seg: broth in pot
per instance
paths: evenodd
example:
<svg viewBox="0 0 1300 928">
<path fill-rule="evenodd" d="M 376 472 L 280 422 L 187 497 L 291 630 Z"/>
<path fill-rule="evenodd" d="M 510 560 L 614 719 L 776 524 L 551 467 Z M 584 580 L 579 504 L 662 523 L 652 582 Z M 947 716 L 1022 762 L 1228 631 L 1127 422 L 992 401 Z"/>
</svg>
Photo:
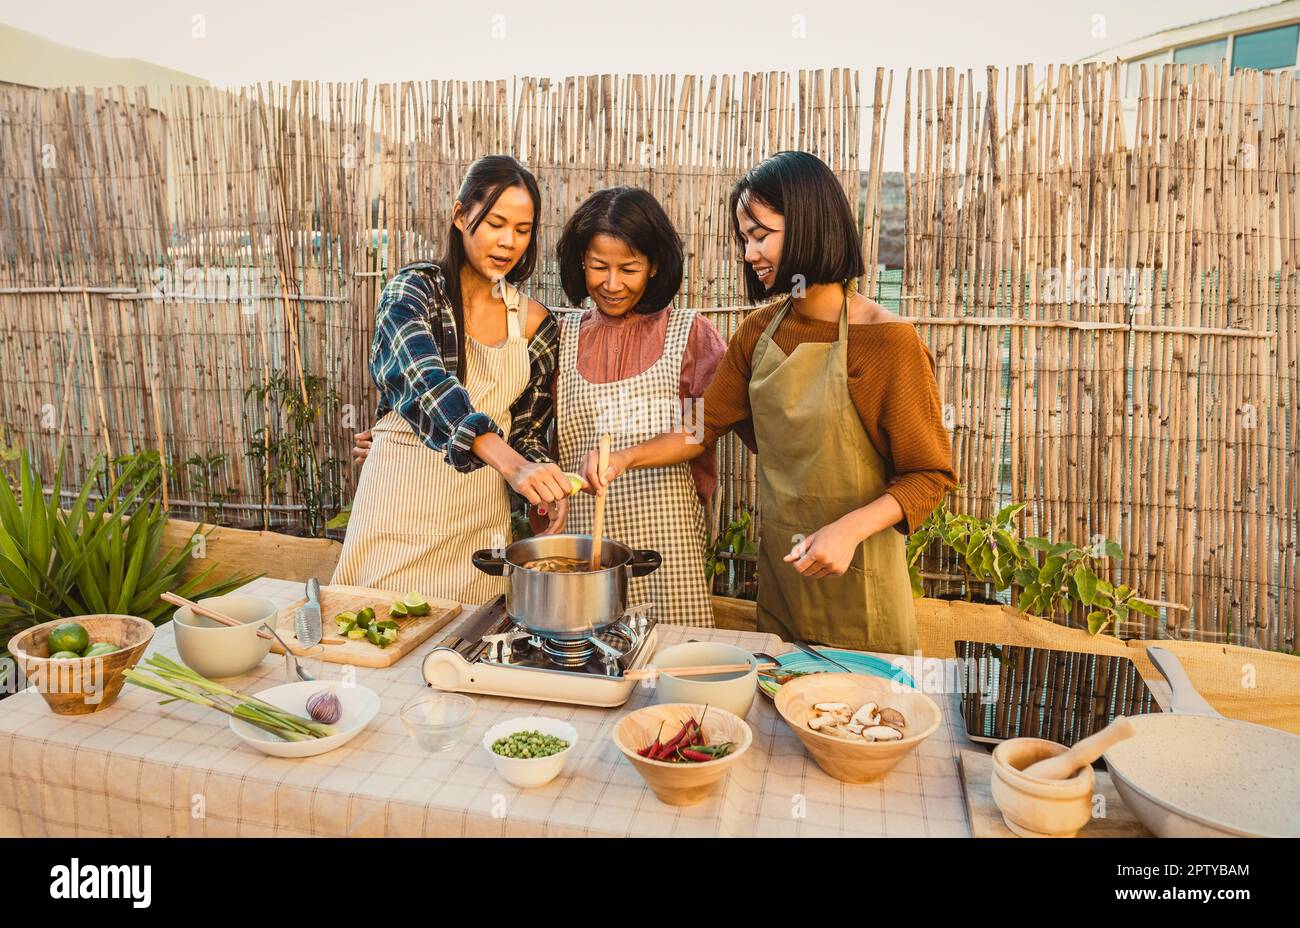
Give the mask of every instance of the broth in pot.
<svg viewBox="0 0 1300 928">
<path fill-rule="evenodd" d="M 551 556 L 529 560 L 520 565 L 524 568 L 543 572 L 564 573 L 579 573 L 590 572 L 590 561 L 584 559 L 559 556 Z"/>
</svg>

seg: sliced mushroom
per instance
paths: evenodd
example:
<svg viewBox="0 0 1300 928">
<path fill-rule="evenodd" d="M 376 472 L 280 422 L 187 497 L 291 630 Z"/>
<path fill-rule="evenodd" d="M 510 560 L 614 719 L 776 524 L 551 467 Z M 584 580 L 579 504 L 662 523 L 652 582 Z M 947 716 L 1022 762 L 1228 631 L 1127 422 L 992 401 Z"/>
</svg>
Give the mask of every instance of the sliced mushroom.
<svg viewBox="0 0 1300 928">
<path fill-rule="evenodd" d="M 890 741 L 901 740 L 903 737 L 903 733 L 897 729 L 888 726 L 880 725 L 867 728 L 863 731 L 863 736 L 868 737 L 874 741 Z"/>
<path fill-rule="evenodd" d="M 878 704 L 874 702 L 866 702 L 852 716 L 851 721 L 864 727 L 880 724 L 881 718 L 878 709 Z"/>
<path fill-rule="evenodd" d="M 851 708 L 848 703 L 838 702 L 827 702 L 823 703 L 814 704 L 814 710 L 821 712 L 852 712 Z"/>
<path fill-rule="evenodd" d="M 856 722 L 851 722 L 844 726 L 847 731 L 855 735 L 859 735 L 860 736 L 867 726 Z"/>
<path fill-rule="evenodd" d="M 902 731 L 906 726 L 906 720 L 903 714 L 899 710 L 892 708 L 885 708 L 880 710 L 879 717 L 879 724 L 894 728 Z"/>
<path fill-rule="evenodd" d="M 808 724 L 810 728 L 815 731 L 819 731 L 828 726 L 836 724 L 835 716 L 831 714 L 821 714 L 809 719 Z"/>
</svg>

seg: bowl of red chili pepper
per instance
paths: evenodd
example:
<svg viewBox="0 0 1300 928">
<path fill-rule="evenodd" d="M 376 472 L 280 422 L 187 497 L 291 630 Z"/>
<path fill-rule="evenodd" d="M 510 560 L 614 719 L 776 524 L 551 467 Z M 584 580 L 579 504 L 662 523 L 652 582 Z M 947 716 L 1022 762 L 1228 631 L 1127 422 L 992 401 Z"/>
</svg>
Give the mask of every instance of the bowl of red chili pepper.
<svg viewBox="0 0 1300 928">
<path fill-rule="evenodd" d="M 617 723 L 613 731 L 613 741 L 662 802 L 671 805 L 691 805 L 704 801 L 752 744 L 752 731 L 745 721 L 732 713 L 720 708 L 696 704 L 674 703 L 648 706 L 628 714 Z"/>
</svg>

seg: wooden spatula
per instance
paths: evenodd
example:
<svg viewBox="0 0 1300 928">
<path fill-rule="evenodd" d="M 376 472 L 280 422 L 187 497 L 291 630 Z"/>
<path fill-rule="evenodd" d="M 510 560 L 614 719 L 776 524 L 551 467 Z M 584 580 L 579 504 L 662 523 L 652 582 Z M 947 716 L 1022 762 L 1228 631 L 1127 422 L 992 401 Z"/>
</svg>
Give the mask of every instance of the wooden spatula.
<svg viewBox="0 0 1300 928">
<path fill-rule="evenodd" d="M 606 488 L 602 487 L 597 493 L 595 504 L 590 569 L 594 571 L 602 568 L 601 550 L 606 498 Z M 602 480 L 608 465 L 610 446 L 610 434 L 602 433 L 599 438 L 598 449 L 598 472 Z"/>
</svg>

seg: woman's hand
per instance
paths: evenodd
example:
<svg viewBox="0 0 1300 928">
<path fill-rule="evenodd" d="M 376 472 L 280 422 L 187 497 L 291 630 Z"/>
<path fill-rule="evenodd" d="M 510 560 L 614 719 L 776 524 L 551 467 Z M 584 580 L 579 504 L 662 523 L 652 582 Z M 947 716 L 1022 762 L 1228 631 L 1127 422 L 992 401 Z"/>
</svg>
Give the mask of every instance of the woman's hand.
<svg viewBox="0 0 1300 928">
<path fill-rule="evenodd" d="M 858 546 L 862 541 L 854 527 L 840 519 L 819 529 L 795 545 L 784 558 L 785 562 L 793 563 L 796 570 L 806 577 L 817 578 L 843 575 L 848 569 Z"/>
<path fill-rule="evenodd" d="M 538 514 L 546 517 L 548 521 L 546 528 L 539 532 L 540 535 L 550 535 L 562 533 L 566 525 L 569 507 L 569 500 L 567 497 L 556 502 L 547 504 L 537 507 Z"/>
<path fill-rule="evenodd" d="M 616 451 L 611 451 L 608 457 L 608 465 L 604 475 L 598 474 L 599 466 L 599 453 L 595 451 L 589 452 L 582 458 L 578 472 L 586 481 L 587 485 L 582 491 L 592 495 L 597 495 L 598 491 L 605 488 L 628 468 L 629 457 L 625 449 Z"/>
<path fill-rule="evenodd" d="M 366 430 L 361 432 L 354 434 L 355 445 L 352 450 L 353 461 L 359 466 L 363 464 L 368 456 L 373 443 L 372 430 Z"/>
<path fill-rule="evenodd" d="M 553 503 L 567 500 L 571 488 L 567 477 L 557 464 L 551 463 L 538 463 L 525 460 L 504 475 L 512 488 L 534 506 Z"/>
</svg>

